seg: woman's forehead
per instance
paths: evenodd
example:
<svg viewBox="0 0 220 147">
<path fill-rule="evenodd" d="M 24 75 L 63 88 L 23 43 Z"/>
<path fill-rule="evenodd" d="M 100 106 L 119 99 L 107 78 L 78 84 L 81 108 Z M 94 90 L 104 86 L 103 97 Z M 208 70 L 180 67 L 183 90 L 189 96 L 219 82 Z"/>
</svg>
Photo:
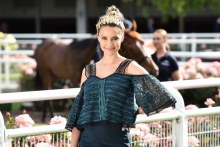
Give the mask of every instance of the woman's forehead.
<svg viewBox="0 0 220 147">
<path fill-rule="evenodd" d="M 122 30 L 118 27 L 114 26 L 115 27 L 111 26 L 102 26 L 99 31 L 99 34 L 104 34 L 102 35 L 107 34 L 105 35 L 109 34 L 113 34 L 118 35 L 122 34 Z"/>
<path fill-rule="evenodd" d="M 154 32 L 153 35 L 156 36 L 164 36 L 159 32 Z"/>
<path fill-rule="evenodd" d="M 153 35 L 154 39 L 155 37 L 158 38 L 164 38 L 166 36 L 164 36 L 160 33 L 159 32 L 155 32 Z"/>
</svg>

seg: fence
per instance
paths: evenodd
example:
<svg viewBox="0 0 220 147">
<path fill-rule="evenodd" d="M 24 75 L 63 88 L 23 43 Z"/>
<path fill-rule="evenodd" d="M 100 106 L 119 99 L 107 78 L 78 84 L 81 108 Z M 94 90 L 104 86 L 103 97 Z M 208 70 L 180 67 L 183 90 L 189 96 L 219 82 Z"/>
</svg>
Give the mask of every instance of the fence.
<svg viewBox="0 0 220 147">
<path fill-rule="evenodd" d="M 184 105 L 183 100 L 180 94 L 173 88 L 181 89 L 194 88 L 216 86 L 220 86 L 220 78 L 215 78 L 211 79 L 189 80 L 182 81 L 162 82 L 175 97 L 178 98 L 178 102 L 176 105 L 177 109 L 173 112 L 169 112 L 169 115 L 162 113 L 154 115 L 147 117 L 144 115 L 139 115 L 136 122 L 137 124 L 146 123 L 144 128 L 148 127 L 151 133 L 145 134 L 145 137 L 136 139 L 133 136 L 132 145 L 135 146 L 154 146 L 183 147 L 194 146 L 195 140 L 200 142 L 200 146 L 219 146 L 220 134 L 220 111 L 219 107 L 207 108 L 203 108 L 198 110 L 188 111 L 184 111 Z M 55 137 L 54 133 L 62 132 L 65 134 L 66 130 L 64 130 L 63 126 L 45 126 L 29 128 L 9 129 L 5 130 L 4 121 L 2 115 L 0 115 L 0 146 L 6 147 L 12 144 L 13 139 L 19 142 L 28 142 L 27 136 L 31 136 L 35 135 L 46 134 L 52 133 L 52 138 L 58 138 L 61 137 L 63 142 L 63 139 L 61 133 L 59 137 Z M 28 92 L 10 93 L 0 94 L 1 99 L 0 103 L 8 103 L 19 102 L 58 99 L 75 97 L 79 91 L 79 89 L 62 89 L 60 90 L 51 90 Z M 53 139 L 52 143 L 56 145 L 58 139 Z M 64 141 L 67 146 L 69 141 L 68 139 Z M 204 138 L 209 141 L 204 142 Z M 150 136 L 152 138 L 149 140 Z M 194 121 L 199 120 L 201 121 Z"/>
<path fill-rule="evenodd" d="M 138 139 L 133 136 L 132 145 L 133 147 L 140 146 L 144 147 L 149 146 L 176 147 L 183 147 L 196 146 L 194 142 L 196 142 L 191 140 L 194 138 L 199 141 L 201 147 L 205 147 L 218 146 L 220 145 L 219 139 L 220 135 L 220 130 L 213 127 L 209 127 L 211 123 L 211 125 L 219 126 L 220 120 L 219 114 L 220 110 L 219 108 L 202 108 L 202 109 L 190 111 L 189 110 L 183 113 L 177 112 L 169 112 L 169 116 L 165 113 L 161 114 L 157 114 L 149 117 L 139 115 L 136 122 L 137 129 L 139 124 L 144 127 L 148 127 L 151 129 L 149 133 L 142 136 L 137 135 Z M 63 126 L 54 126 L 51 125 L 47 126 L 42 126 L 27 128 L 11 129 L 7 129 L 5 133 L 6 137 L 2 139 L 3 143 L 2 146 L 6 147 L 14 145 L 15 147 L 28 142 L 35 144 L 39 140 L 35 139 L 30 142 L 30 138 L 36 138 L 49 135 L 50 140 L 50 144 L 56 146 L 58 140 L 62 140 L 66 144 L 70 144 L 70 133 L 67 133 Z M 204 120 L 199 123 L 194 119 L 200 120 Z M 60 145 L 56 147 L 61 147 Z"/>
</svg>

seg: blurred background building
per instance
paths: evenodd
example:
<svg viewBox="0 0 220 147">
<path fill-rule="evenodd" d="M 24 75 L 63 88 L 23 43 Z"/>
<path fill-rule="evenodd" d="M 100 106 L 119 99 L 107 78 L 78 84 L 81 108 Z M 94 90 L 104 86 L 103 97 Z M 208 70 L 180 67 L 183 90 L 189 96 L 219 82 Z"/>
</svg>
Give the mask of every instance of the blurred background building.
<svg viewBox="0 0 220 147">
<path fill-rule="evenodd" d="M 148 18 L 152 18 L 154 21 L 154 27 L 156 28 L 161 27 L 165 28 L 168 32 L 179 32 L 181 27 L 180 22 L 182 23 L 182 31 L 187 32 L 214 32 L 216 20 L 219 15 L 215 12 L 204 10 L 202 12 L 194 13 L 189 14 L 183 18 L 183 22 L 177 17 L 170 17 L 168 21 L 164 22 L 162 20 L 162 14 L 157 11 L 156 8 L 147 1 L 141 3 L 148 5 L 148 14 L 144 15 L 142 8 L 141 8 L 135 4 L 139 1 L 131 0 L 65 0 L 0 0 L 0 31 L 14 33 L 82 33 L 96 33 L 95 26 L 99 16 L 105 11 L 106 7 L 113 4 L 120 8 L 120 9 L 124 14 L 126 18 L 131 19 L 136 19 L 138 26 L 138 31 L 142 33 L 147 33 Z"/>
</svg>

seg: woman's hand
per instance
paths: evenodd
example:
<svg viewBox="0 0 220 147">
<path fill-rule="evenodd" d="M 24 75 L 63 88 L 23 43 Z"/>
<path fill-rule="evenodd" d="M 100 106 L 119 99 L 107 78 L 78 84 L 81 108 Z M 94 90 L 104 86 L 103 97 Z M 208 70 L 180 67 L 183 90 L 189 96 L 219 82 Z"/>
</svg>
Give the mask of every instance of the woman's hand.
<svg viewBox="0 0 220 147">
<path fill-rule="evenodd" d="M 138 107 L 137 114 L 144 114 L 144 112 L 141 107 Z"/>
</svg>

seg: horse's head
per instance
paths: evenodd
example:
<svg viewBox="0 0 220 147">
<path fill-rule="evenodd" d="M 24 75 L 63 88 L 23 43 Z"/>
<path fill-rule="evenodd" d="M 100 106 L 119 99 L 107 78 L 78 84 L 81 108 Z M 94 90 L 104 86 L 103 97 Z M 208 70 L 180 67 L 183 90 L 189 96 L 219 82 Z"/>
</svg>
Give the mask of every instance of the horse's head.
<svg viewBox="0 0 220 147">
<path fill-rule="evenodd" d="M 147 55 L 147 52 L 146 54 L 143 48 L 144 42 L 144 41 L 139 33 L 135 31 L 128 31 L 126 32 L 125 33 L 125 37 L 123 42 L 122 43 L 121 49 L 119 51 L 120 54 L 127 58 L 133 59 L 146 69 L 150 74 L 158 75 L 159 71 L 159 69 L 157 65 L 154 62 L 151 57 L 152 56 Z"/>
</svg>

